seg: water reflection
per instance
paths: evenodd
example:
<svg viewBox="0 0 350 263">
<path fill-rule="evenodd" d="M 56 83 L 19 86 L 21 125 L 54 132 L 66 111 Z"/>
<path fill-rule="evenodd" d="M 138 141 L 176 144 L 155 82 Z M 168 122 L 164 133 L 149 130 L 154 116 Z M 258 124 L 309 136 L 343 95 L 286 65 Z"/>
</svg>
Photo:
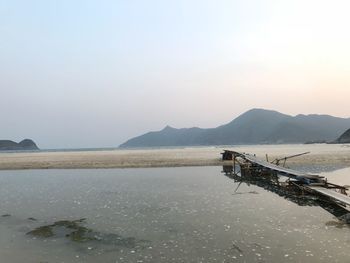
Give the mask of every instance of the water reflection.
<svg viewBox="0 0 350 263">
<path fill-rule="evenodd" d="M 324 209 L 336 217 L 343 223 L 350 224 L 350 213 L 346 208 L 337 204 L 330 199 L 324 196 L 315 195 L 308 192 L 302 191 L 302 189 L 295 184 L 292 184 L 287 181 L 282 181 L 280 177 L 276 174 L 267 172 L 262 174 L 249 169 L 240 168 L 239 166 L 233 167 L 233 165 L 225 165 L 222 172 L 229 178 L 239 185 L 235 189 L 234 194 L 243 194 L 238 191 L 242 183 L 244 183 L 249 186 L 254 185 L 276 194 L 300 206 L 317 206 Z M 246 193 L 254 194 L 254 190 Z"/>
</svg>

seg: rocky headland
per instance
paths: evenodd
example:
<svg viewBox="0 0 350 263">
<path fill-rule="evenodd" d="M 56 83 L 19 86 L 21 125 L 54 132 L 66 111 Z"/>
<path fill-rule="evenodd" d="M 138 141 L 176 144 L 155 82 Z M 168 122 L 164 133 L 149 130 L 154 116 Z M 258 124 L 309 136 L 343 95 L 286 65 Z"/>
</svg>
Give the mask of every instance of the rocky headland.
<svg viewBox="0 0 350 263">
<path fill-rule="evenodd" d="M 336 143 L 350 143 L 350 129 L 349 129 L 341 135 L 336 141 Z"/>
<path fill-rule="evenodd" d="M 15 150 L 13 151 L 24 150 L 39 150 L 35 142 L 29 139 L 25 139 L 18 143 L 15 142 L 10 140 L 0 140 L 0 151 L 10 151 Z"/>
</svg>

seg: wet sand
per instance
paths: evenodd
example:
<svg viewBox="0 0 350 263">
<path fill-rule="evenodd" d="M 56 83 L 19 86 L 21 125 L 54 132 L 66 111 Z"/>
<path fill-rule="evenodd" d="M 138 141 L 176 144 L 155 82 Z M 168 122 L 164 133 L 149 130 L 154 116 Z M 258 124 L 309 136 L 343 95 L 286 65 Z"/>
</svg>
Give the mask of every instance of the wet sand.
<svg viewBox="0 0 350 263">
<path fill-rule="evenodd" d="M 269 154 L 269 160 L 308 151 L 312 152 L 307 155 L 289 160 L 288 165 L 292 166 L 317 165 L 345 167 L 350 166 L 350 147 L 346 145 L 333 145 L 317 144 L 315 145 L 260 145 L 229 147 L 222 146 L 214 147 L 180 148 L 172 149 L 123 150 L 83 151 L 69 152 L 65 151 L 59 152 L 20 152 L 12 153 L 6 152 L 0 153 L 0 170 L 35 169 L 65 169 L 88 168 L 130 168 L 153 167 L 203 166 L 223 165 L 226 162 L 221 161 L 221 153 L 223 149 L 228 149 L 255 154 L 260 157 L 265 159 L 265 154 Z"/>
</svg>

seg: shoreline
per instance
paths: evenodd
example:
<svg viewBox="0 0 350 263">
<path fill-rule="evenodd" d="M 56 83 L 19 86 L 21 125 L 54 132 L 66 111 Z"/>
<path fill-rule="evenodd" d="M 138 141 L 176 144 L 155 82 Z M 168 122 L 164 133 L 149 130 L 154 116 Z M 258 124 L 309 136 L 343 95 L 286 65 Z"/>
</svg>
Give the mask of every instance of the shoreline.
<svg viewBox="0 0 350 263">
<path fill-rule="evenodd" d="M 325 166 L 329 165 L 350 166 L 350 148 L 339 145 L 261 145 L 254 146 L 220 147 L 188 148 L 175 149 L 121 150 L 81 151 L 70 152 L 68 151 L 44 152 L 4 152 L 0 153 L 0 170 L 16 170 L 39 169 L 95 169 L 118 168 L 139 168 L 162 167 L 214 166 L 227 165 L 233 163 L 230 161 L 222 161 L 220 153 L 225 149 L 232 149 L 253 154 L 260 158 L 265 159 L 268 152 L 270 160 L 307 151 L 312 152 L 304 156 L 291 159 L 287 161 L 288 166 L 320 165 Z"/>
</svg>

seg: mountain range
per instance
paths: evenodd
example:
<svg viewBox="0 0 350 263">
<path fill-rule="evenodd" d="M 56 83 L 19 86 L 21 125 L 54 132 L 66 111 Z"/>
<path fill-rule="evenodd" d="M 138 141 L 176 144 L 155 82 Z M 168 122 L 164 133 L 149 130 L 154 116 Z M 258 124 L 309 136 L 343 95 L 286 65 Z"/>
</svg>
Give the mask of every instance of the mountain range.
<svg viewBox="0 0 350 263">
<path fill-rule="evenodd" d="M 292 116 L 280 113 L 276 111 L 261 109 L 253 109 L 244 113 L 228 123 L 214 128 L 204 129 L 195 127 L 178 129 L 167 126 L 162 130 L 153 132 L 149 132 L 140 136 L 130 139 L 118 147 L 122 148 L 149 147 L 184 146 L 232 145 L 249 144 L 276 144 L 299 143 L 327 141 L 334 141 L 350 127 L 350 118 L 342 118 L 325 115 L 316 115 L 318 114 Z"/>
</svg>

